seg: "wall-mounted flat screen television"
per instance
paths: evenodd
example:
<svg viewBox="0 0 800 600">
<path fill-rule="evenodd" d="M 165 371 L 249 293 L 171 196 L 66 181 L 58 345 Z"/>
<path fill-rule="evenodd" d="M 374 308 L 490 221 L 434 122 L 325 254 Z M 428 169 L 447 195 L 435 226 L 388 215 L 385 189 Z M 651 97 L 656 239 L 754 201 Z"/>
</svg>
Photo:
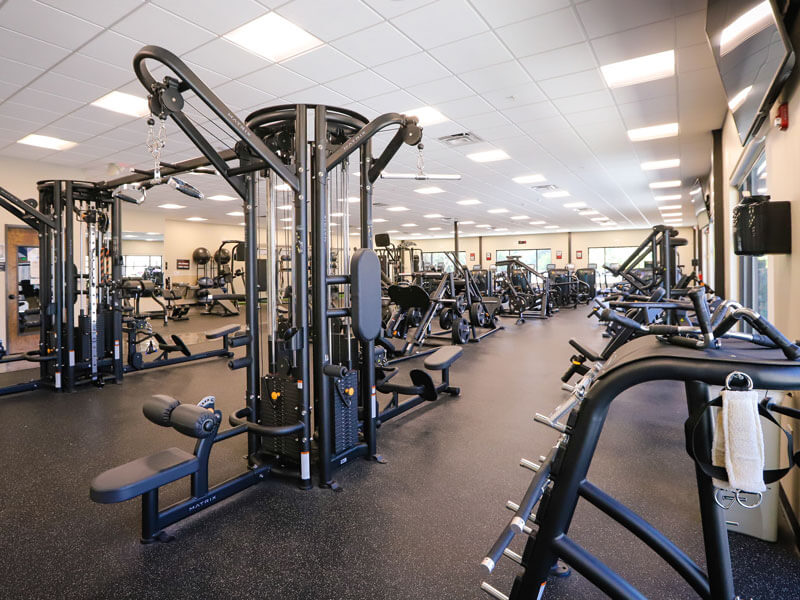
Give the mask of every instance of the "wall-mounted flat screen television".
<svg viewBox="0 0 800 600">
<path fill-rule="evenodd" d="M 742 144 L 746 144 L 768 116 L 770 108 L 782 86 L 792 69 L 795 59 L 793 50 L 784 26 L 780 9 L 776 0 L 708 0 L 706 30 L 719 70 L 728 101 Z"/>
</svg>

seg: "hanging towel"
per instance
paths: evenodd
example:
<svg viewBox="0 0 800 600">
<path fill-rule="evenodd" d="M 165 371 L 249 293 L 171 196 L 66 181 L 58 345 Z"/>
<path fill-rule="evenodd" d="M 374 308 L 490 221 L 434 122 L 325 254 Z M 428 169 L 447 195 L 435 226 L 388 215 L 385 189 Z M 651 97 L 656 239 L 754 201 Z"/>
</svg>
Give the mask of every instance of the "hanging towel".
<svg viewBox="0 0 800 600">
<path fill-rule="evenodd" d="M 715 466 L 724 466 L 728 475 L 728 482 L 713 481 L 717 487 L 754 492 L 766 492 L 763 476 L 764 464 L 764 448 L 763 433 L 758 410 L 758 390 L 743 391 L 723 390 L 721 394 L 722 398 L 722 408 L 718 411 L 712 449 L 712 461 Z"/>
</svg>

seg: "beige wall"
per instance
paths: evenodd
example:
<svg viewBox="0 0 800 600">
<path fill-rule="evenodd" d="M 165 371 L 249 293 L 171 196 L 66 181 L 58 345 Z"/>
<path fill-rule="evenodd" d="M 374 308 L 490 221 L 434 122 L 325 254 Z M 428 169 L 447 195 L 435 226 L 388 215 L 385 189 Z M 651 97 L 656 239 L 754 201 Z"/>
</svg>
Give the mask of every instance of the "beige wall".
<svg viewBox="0 0 800 600">
<path fill-rule="evenodd" d="M 156 242 L 150 242 L 142 240 L 122 240 L 122 255 L 140 255 L 163 256 L 164 250 L 164 243 L 160 241 Z"/>
<path fill-rule="evenodd" d="M 173 282 L 196 283 L 195 265 L 192 261 L 190 270 L 176 270 L 176 259 L 191 259 L 194 249 L 201 246 L 206 248 L 213 254 L 223 240 L 244 240 L 244 228 L 240 226 L 217 225 L 174 220 L 167 220 L 164 224 L 164 267 L 165 277 L 170 277 Z"/>
</svg>

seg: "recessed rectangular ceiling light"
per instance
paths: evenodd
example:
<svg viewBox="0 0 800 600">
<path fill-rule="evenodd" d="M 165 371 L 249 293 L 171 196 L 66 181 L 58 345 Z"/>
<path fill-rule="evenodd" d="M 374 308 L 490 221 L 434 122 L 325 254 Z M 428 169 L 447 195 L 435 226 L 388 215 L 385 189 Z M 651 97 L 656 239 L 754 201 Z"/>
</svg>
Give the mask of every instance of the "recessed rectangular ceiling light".
<svg viewBox="0 0 800 600">
<path fill-rule="evenodd" d="M 431 227 L 427 229 L 430 231 L 438 231 L 442 230 L 442 227 Z"/>
<path fill-rule="evenodd" d="M 547 222 L 540 220 L 529 221 L 529 225 L 543 225 Z"/>
<path fill-rule="evenodd" d="M 58 138 L 47 136 L 34 134 L 30 134 L 17 141 L 17 143 L 49 149 L 56 150 L 67 150 L 76 146 L 76 142 L 69 141 Z"/>
<path fill-rule="evenodd" d="M 477 199 L 466 199 L 464 200 L 458 201 L 457 204 L 466 206 L 469 205 L 474 205 L 481 204 L 481 201 Z"/>
<path fill-rule="evenodd" d="M 572 209 L 582 208 L 586 207 L 586 203 L 584 202 L 571 202 L 570 203 L 566 203 L 562 206 L 565 208 Z"/>
<path fill-rule="evenodd" d="M 388 230 L 384 233 L 397 233 L 400 231 L 396 230 Z"/>
<path fill-rule="evenodd" d="M 500 149 L 494 149 L 486 151 L 468 154 L 467 158 L 476 162 L 482 163 L 487 162 L 492 162 L 509 159 L 511 158 L 506 152 Z"/>
<path fill-rule="evenodd" d="M 208 197 L 208 199 L 216 201 L 220 201 L 223 202 L 235 200 L 235 198 L 227 195 L 216 195 Z"/>
<path fill-rule="evenodd" d="M 414 191 L 421 194 L 425 194 L 425 195 L 442 193 L 446 191 L 439 187 L 435 186 L 431 186 L 427 187 L 416 188 Z"/>
<path fill-rule="evenodd" d="M 593 217 L 595 218 L 591 218 L 591 221 L 598 222 L 607 221 L 611 220 L 607 217 Z"/>
<path fill-rule="evenodd" d="M 360 202 L 360 198 L 358 197 L 348 197 L 347 200 L 348 203 L 356 203 Z"/>
<path fill-rule="evenodd" d="M 524 215 L 517 215 L 511 217 L 511 220 L 522 220 L 529 219 L 529 217 Z"/>
<path fill-rule="evenodd" d="M 458 221 L 459 225 L 471 225 L 475 223 L 474 221 Z"/>
<path fill-rule="evenodd" d="M 117 91 L 113 91 L 91 103 L 90 105 L 114 112 L 136 117 L 143 117 L 151 113 L 146 99 L 130 94 Z"/>
<path fill-rule="evenodd" d="M 279 220 L 282 222 L 291 222 L 293 219 L 291 217 L 287 217 L 285 218 L 280 218 Z"/>
<path fill-rule="evenodd" d="M 658 195 L 654 196 L 655 200 L 659 201 L 672 200 L 679 200 L 683 197 L 682 196 L 681 194 L 669 194 L 665 195 Z"/>
<path fill-rule="evenodd" d="M 333 217 L 340 217 L 344 216 L 344 213 L 340 212 L 335 212 L 337 213 L 330 213 L 330 216 Z"/>
<path fill-rule="evenodd" d="M 266 58 L 274 62 L 278 62 L 314 48 L 323 44 L 323 42 L 273 11 L 269 13 L 255 19 L 224 35 L 223 37 L 253 54 Z"/>
<path fill-rule="evenodd" d="M 441 218 L 444 216 L 438 213 L 430 213 L 432 214 L 427 214 L 423 216 L 426 218 L 430 218 L 428 219 L 437 218 Z"/>
<path fill-rule="evenodd" d="M 643 141 L 671 137 L 678 135 L 679 130 L 678 123 L 676 122 L 628 130 L 628 136 L 631 141 Z"/>
<path fill-rule="evenodd" d="M 413 227 L 415 227 L 418 226 L 414 223 L 407 223 L 400 225 L 407 228 Z"/>
<path fill-rule="evenodd" d="M 543 193 L 542 196 L 546 198 L 557 198 L 570 196 L 569 192 L 565 190 L 557 190 Z"/>
<path fill-rule="evenodd" d="M 699 187 L 696 187 L 691 190 L 690 189 L 690 194 L 701 194 L 702 192 L 702 188 L 698 186 Z"/>
<path fill-rule="evenodd" d="M 487 224 L 482 224 L 480 225 L 476 225 L 476 228 L 491 228 L 491 225 Z"/>
<path fill-rule="evenodd" d="M 201 217 L 190 217 L 185 220 L 189 221 L 198 222 L 207 221 L 208 219 Z"/>
<path fill-rule="evenodd" d="M 501 214 L 509 212 L 509 210 L 504 208 L 493 208 L 495 209 L 490 209 L 486 212 L 493 214 Z"/>
<path fill-rule="evenodd" d="M 599 212 L 595 210 L 583 210 L 578 212 L 579 215 L 583 216 L 587 216 L 599 214 Z"/>
<path fill-rule="evenodd" d="M 514 182 L 521 184 L 538 183 L 546 181 L 546 178 L 541 174 L 530 174 L 532 175 L 527 175 L 515 177 L 513 179 Z"/>
<path fill-rule="evenodd" d="M 508 228 L 498 228 L 496 229 L 494 230 L 496 231 L 508 231 Z"/>
<path fill-rule="evenodd" d="M 235 212 L 230 212 L 226 213 L 226 215 L 231 216 L 240 217 L 244 216 L 244 213 L 240 211 L 233 211 Z"/>
<path fill-rule="evenodd" d="M 374 218 L 373 221 L 373 223 L 380 223 L 387 222 L 387 220 L 382 218 Z"/>
<path fill-rule="evenodd" d="M 662 212 L 661 215 L 663 218 L 667 218 L 682 217 L 682 212 Z"/>
<path fill-rule="evenodd" d="M 182 209 L 186 207 L 183 205 L 168 203 L 164 204 L 158 206 L 161 208 L 168 209 Z"/>
<path fill-rule="evenodd" d="M 660 211 L 670 210 L 674 210 L 681 209 L 681 205 L 677 204 L 675 205 L 662 205 L 658 207 Z"/>
<path fill-rule="evenodd" d="M 723 56 L 760 31 L 766 28 L 773 21 L 773 12 L 769 1 L 765 0 L 740 16 L 723 29 L 720 36 L 720 55 Z"/>
<path fill-rule="evenodd" d="M 669 188 L 680 187 L 682 181 L 678 180 L 666 180 L 668 181 L 651 182 L 648 186 L 652 189 L 662 189 Z"/>
<path fill-rule="evenodd" d="M 731 112 L 735 112 L 744 102 L 752 89 L 752 85 L 750 85 L 741 90 L 731 98 L 728 104 L 729 108 Z"/>
<path fill-rule="evenodd" d="M 244 226 L 247 224 L 244 222 L 240 222 L 239 224 L 240 226 Z"/>
<path fill-rule="evenodd" d="M 417 117 L 419 126 L 423 127 L 435 125 L 450 120 L 440 112 L 434 108 L 429 106 L 424 106 L 412 110 L 402 111 L 405 115 Z"/>
<path fill-rule="evenodd" d="M 680 166 L 680 158 L 674 158 L 672 159 L 668 159 L 652 161 L 648 161 L 641 163 L 641 168 L 646 171 L 651 170 L 657 170 L 661 169 L 672 168 Z"/>
<path fill-rule="evenodd" d="M 556 229 L 560 227 L 557 225 L 546 225 L 545 224 L 544 229 Z"/>
<path fill-rule="evenodd" d="M 609 88 L 618 88 L 673 76 L 675 72 L 675 55 L 674 50 L 669 50 L 622 61 L 601 66 L 601 71 Z"/>
<path fill-rule="evenodd" d="M 393 206 L 388 208 L 387 207 L 387 211 L 394 212 L 401 212 L 410 210 L 406 207 L 400 206 Z"/>
</svg>

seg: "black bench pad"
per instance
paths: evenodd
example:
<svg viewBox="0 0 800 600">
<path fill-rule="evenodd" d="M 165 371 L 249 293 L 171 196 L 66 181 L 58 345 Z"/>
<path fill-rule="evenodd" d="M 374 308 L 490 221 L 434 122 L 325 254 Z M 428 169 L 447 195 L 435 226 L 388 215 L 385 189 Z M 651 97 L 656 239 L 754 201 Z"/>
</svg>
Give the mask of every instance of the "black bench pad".
<svg viewBox="0 0 800 600">
<path fill-rule="evenodd" d="M 425 359 L 423 364 L 426 369 L 435 370 L 441 370 L 449 367 L 461 356 L 463 351 L 461 347 L 453 345 L 451 346 L 441 348 L 427 357 Z"/>
<path fill-rule="evenodd" d="M 196 472 L 199 467 L 199 461 L 193 454 L 173 447 L 113 468 L 98 475 L 91 483 L 90 497 L 95 503 L 116 503 L 131 499 Z"/>
<path fill-rule="evenodd" d="M 205 332 L 206 339 L 215 339 L 238 332 L 241 326 L 236 324 L 227 325 Z"/>
</svg>

